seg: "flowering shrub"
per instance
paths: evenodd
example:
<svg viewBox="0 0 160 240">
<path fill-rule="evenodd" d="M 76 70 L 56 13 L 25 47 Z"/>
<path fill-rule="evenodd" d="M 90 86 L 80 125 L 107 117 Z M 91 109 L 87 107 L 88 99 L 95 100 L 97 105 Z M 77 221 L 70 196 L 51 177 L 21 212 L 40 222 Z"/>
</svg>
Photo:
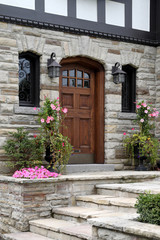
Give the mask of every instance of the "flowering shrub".
<svg viewBox="0 0 160 240">
<path fill-rule="evenodd" d="M 44 106 L 40 108 L 40 110 L 38 114 L 38 120 L 41 125 L 41 129 L 43 130 L 45 134 L 49 136 L 53 134 L 53 132 L 59 132 L 59 128 L 61 127 L 63 119 L 65 118 L 65 114 L 69 111 L 68 110 L 67 108 L 63 108 L 61 107 L 59 102 L 59 98 L 56 99 L 52 101 L 47 98 L 46 97 L 44 104 Z"/>
<path fill-rule="evenodd" d="M 157 108 L 152 108 L 154 107 L 150 104 L 148 104 L 143 101 L 136 104 L 136 111 L 137 119 L 135 120 L 136 124 L 137 122 L 140 128 L 140 130 L 144 135 L 145 133 L 145 135 L 150 133 L 150 130 L 154 128 L 154 124 L 149 121 L 152 120 L 153 120 L 158 117 L 159 113 L 160 112 L 155 109 Z"/>
<path fill-rule="evenodd" d="M 133 121 L 139 125 L 139 131 L 135 132 L 133 127 L 132 129 L 133 133 L 129 135 L 125 132 L 122 134 L 126 137 L 123 140 L 124 146 L 126 150 L 126 152 L 128 156 L 132 161 L 133 165 L 136 163 L 134 163 L 135 153 L 135 149 L 138 148 L 138 156 L 137 156 L 139 160 L 145 157 L 150 164 L 153 169 L 156 164 L 156 162 L 158 158 L 158 150 L 160 146 L 159 143 L 158 139 L 153 136 L 150 131 L 154 129 L 154 125 L 153 120 L 158 117 L 159 113 L 156 109 L 157 108 L 153 108 L 151 104 L 148 104 L 143 101 L 141 102 L 136 103 L 136 119 L 137 120 Z M 152 124 L 151 122 L 152 119 Z"/>
<path fill-rule="evenodd" d="M 59 176 L 60 176 L 60 174 L 53 172 L 48 171 L 47 169 L 42 166 L 40 167 L 42 168 L 38 168 L 37 166 L 34 168 L 24 168 L 18 171 L 18 169 L 13 175 L 13 177 L 16 178 L 22 178 L 33 179 L 50 178 L 55 178 Z"/>
<path fill-rule="evenodd" d="M 40 108 L 40 110 L 38 114 L 38 120 L 41 126 L 40 131 L 41 131 L 41 135 L 45 144 L 46 149 L 47 148 L 49 147 L 52 157 L 50 161 L 50 166 L 58 171 L 63 171 L 69 159 L 72 152 L 72 147 L 69 141 L 68 137 L 64 136 L 60 133 L 60 128 L 62 127 L 65 116 L 69 109 L 61 107 L 59 102 L 59 98 L 56 99 L 52 101 L 47 98 L 46 97 L 44 104 L 44 106 Z M 61 166 L 60 168 L 58 167 Z"/>
</svg>

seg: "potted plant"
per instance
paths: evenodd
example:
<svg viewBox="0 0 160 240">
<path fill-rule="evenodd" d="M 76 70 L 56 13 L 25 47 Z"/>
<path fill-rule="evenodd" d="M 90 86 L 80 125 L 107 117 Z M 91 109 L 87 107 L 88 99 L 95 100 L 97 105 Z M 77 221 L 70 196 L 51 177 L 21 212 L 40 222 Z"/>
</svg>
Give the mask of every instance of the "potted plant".
<svg viewBox="0 0 160 240">
<path fill-rule="evenodd" d="M 64 136 L 60 133 L 60 129 L 63 123 L 63 121 L 67 112 L 67 108 L 63 108 L 61 107 L 59 102 L 59 98 L 55 99 L 52 101 L 45 97 L 45 101 L 38 114 L 38 119 L 41 126 L 40 131 L 41 131 L 41 135 L 45 144 L 46 152 L 45 160 L 49 162 L 49 170 L 51 171 L 55 171 L 62 172 L 68 162 L 70 156 L 72 152 L 72 147 L 69 141 L 68 137 Z"/>
<path fill-rule="evenodd" d="M 136 165 L 135 164 L 137 160 L 139 165 L 136 169 L 137 170 L 148 170 L 148 167 L 144 166 L 148 164 L 152 170 L 156 164 L 158 157 L 159 142 L 157 138 L 154 136 L 153 131 L 155 127 L 153 119 L 154 120 L 157 116 L 158 118 L 159 112 L 155 109 L 157 108 L 153 108 L 151 104 L 148 104 L 143 101 L 142 102 L 136 103 L 136 117 L 135 124 L 136 122 L 139 126 L 139 130 L 135 132 L 133 127 L 132 129 L 133 133 L 129 135 L 125 132 L 122 134 L 126 137 L 123 140 L 124 146 L 126 150 L 126 152 L 128 156 L 132 161 L 132 165 Z"/>
</svg>

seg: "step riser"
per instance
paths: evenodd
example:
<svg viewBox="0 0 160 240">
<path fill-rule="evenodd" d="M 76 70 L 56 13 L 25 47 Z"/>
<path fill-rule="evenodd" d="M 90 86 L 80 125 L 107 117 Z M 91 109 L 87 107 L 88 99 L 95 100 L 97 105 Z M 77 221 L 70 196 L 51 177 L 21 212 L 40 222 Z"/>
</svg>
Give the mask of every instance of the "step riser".
<svg viewBox="0 0 160 240">
<path fill-rule="evenodd" d="M 115 211 L 121 212 L 124 211 L 122 212 L 136 213 L 136 209 L 132 207 L 124 207 L 120 206 L 106 205 L 93 203 L 81 201 L 77 201 L 77 206 L 81 206 L 91 208 L 101 209 Z"/>
<path fill-rule="evenodd" d="M 144 238 L 142 235 L 142 237 L 134 235 L 131 233 L 132 234 L 127 234 L 125 233 L 112 230 L 104 228 L 93 227 L 93 230 L 95 233 L 93 237 L 93 240 L 100 240 L 104 239 L 109 240 L 149 240 L 148 238 Z"/>
<path fill-rule="evenodd" d="M 53 230 L 45 229 L 35 226 L 30 225 L 30 231 L 33 233 L 39 234 L 46 237 L 56 240 L 87 240 L 87 238 L 81 238 L 74 236 L 69 235 L 64 233 L 58 232 L 54 232 Z"/>
<path fill-rule="evenodd" d="M 52 216 L 56 219 L 62 220 L 75 222 L 80 223 L 86 223 L 87 221 L 88 220 L 78 217 L 68 216 L 61 214 L 55 214 Z"/>
<path fill-rule="evenodd" d="M 139 194 L 140 193 L 127 192 L 118 190 L 106 189 L 97 188 L 97 194 L 102 195 L 106 195 L 118 197 L 122 197 L 133 198 L 137 198 Z"/>
</svg>

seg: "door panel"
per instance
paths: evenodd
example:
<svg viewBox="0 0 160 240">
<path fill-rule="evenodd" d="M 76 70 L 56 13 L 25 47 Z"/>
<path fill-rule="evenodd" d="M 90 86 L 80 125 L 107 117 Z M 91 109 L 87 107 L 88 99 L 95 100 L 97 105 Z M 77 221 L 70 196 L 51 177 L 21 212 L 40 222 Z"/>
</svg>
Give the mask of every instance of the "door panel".
<svg viewBox="0 0 160 240">
<path fill-rule="evenodd" d="M 67 126 L 62 129 L 63 134 L 68 136 L 74 148 L 74 155 L 76 155 L 76 163 L 79 155 L 79 162 L 83 161 L 87 163 L 87 158 L 91 163 L 91 158 L 94 159 L 95 144 L 94 133 L 95 128 L 94 105 L 94 92 L 95 76 L 93 71 L 79 65 L 75 65 L 67 65 L 62 67 L 62 76 L 60 79 L 60 99 L 63 107 L 67 107 L 68 109 L 67 117 L 65 119 L 65 125 Z M 72 162 L 74 162 L 74 157 L 72 157 Z"/>
</svg>

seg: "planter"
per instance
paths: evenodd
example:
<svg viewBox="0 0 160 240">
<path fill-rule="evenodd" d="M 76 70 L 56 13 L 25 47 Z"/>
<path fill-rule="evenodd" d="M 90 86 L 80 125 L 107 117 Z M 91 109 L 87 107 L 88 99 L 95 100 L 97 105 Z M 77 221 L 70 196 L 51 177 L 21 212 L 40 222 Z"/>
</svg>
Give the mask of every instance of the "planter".
<svg viewBox="0 0 160 240">
<path fill-rule="evenodd" d="M 46 148 L 46 153 L 45 160 L 49 163 L 49 167 L 47 169 L 51 172 L 56 172 L 54 168 L 53 167 L 56 161 L 55 157 L 54 159 L 53 156 L 53 152 L 50 151 L 50 146 L 49 144 Z"/>
<path fill-rule="evenodd" d="M 138 171 L 147 171 L 148 169 L 147 165 L 146 167 L 147 161 L 147 157 L 145 156 L 141 156 L 141 154 L 139 150 L 139 144 L 137 144 L 134 148 L 134 154 L 135 170 Z"/>
</svg>

